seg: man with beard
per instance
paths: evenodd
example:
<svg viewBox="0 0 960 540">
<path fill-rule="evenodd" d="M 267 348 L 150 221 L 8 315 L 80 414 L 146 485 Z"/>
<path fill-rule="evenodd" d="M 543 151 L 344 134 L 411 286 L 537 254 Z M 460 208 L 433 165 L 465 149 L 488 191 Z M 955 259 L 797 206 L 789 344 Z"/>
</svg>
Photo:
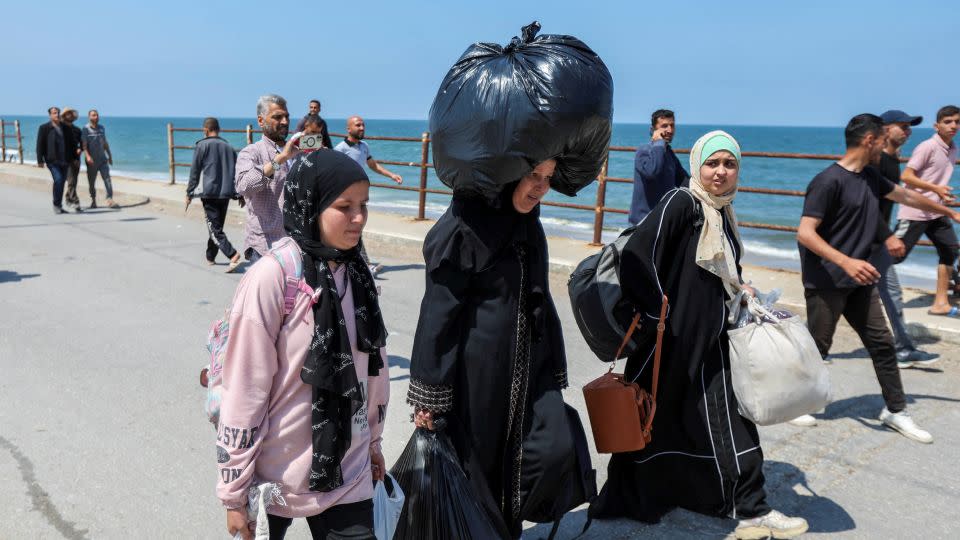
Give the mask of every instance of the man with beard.
<svg viewBox="0 0 960 540">
<path fill-rule="evenodd" d="M 109 208 L 120 209 L 119 205 L 113 201 L 113 195 L 112 182 L 110 174 L 110 166 L 112 166 L 112 152 L 106 137 L 104 126 L 99 123 L 100 118 L 97 109 L 91 109 L 88 113 L 88 124 L 83 127 L 81 137 L 83 150 L 86 158 L 87 175 L 91 200 L 90 208 L 97 208 L 96 199 L 96 179 L 98 173 L 105 184 L 106 198 L 106 203 Z"/>
<path fill-rule="evenodd" d="M 960 214 L 882 177 L 873 166 L 879 163 L 886 136 L 881 118 L 871 114 L 862 114 L 852 118 L 845 129 L 846 151 L 843 157 L 815 177 L 808 186 L 797 236 L 809 329 L 822 356 L 829 352 L 839 318 L 843 316 L 858 335 L 871 356 L 885 405 L 879 416 L 881 423 L 918 442 L 933 443 L 932 434 L 918 427 L 906 410 L 906 399 L 896 359 L 894 341 L 882 311 L 876 285 L 881 276 L 875 265 L 887 249 L 877 241 L 877 226 L 881 218 L 879 200 L 886 198 L 903 205 L 946 215 L 960 223 Z"/>
<path fill-rule="evenodd" d="M 64 140 L 68 165 L 66 171 L 66 185 L 65 202 L 78 213 L 82 212 L 77 191 L 77 185 L 80 168 L 80 157 L 82 153 L 82 131 L 73 123 L 79 118 L 76 110 L 66 106 L 61 115 Z"/>
<path fill-rule="evenodd" d="M 660 109 L 652 113 L 650 130 L 651 136 L 650 142 L 639 146 L 635 155 L 634 186 L 628 222 L 632 225 L 638 224 L 660 201 L 666 193 L 675 188 L 688 185 L 689 175 L 673 152 L 671 144 L 675 134 L 675 117 L 672 110 Z"/>
<path fill-rule="evenodd" d="M 54 214 L 66 214 L 62 207 L 63 194 L 68 162 L 62 124 L 60 118 L 60 111 L 58 107 L 49 107 L 48 112 L 50 121 L 40 126 L 38 130 L 36 151 L 38 167 L 47 167 L 51 174 L 53 181 L 53 208 Z"/>
<path fill-rule="evenodd" d="M 285 143 L 289 128 L 289 115 L 285 99 L 277 95 L 268 94 L 260 97 L 257 103 L 257 121 L 262 131 L 262 138 L 241 150 L 236 160 L 236 192 L 245 199 L 247 212 L 246 231 L 243 249 L 245 258 L 252 263 L 267 253 L 274 242 L 285 236 L 282 211 L 282 198 L 284 181 L 290 169 L 290 160 L 299 154 L 295 139 Z"/>
<path fill-rule="evenodd" d="M 389 171 L 381 165 L 372 157 L 369 146 L 363 139 L 365 135 L 365 122 L 360 116 L 351 116 L 346 122 L 347 137 L 333 149 L 350 157 L 362 167 L 366 165 L 369 169 L 393 180 L 398 184 L 402 184 L 402 177 Z M 372 264 L 361 242 L 361 254 L 369 266 L 371 272 L 374 277 L 382 268 L 382 264 Z"/>
</svg>

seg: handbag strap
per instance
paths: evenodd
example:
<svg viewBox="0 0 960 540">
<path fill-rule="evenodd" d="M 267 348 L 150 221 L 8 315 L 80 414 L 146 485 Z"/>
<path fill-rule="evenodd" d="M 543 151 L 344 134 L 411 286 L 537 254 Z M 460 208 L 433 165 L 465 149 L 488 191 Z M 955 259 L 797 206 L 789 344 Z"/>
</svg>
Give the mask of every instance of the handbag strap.
<svg viewBox="0 0 960 540">
<path fill-rule="evenodd" d="M 665 329 L 665 319 L 667 314 L 668 302 L 667 296 L 663 294 L 659 319 L 657 326 L 657 334 L 654 357 L 653 378 L 651 392 L 654 401 L 656 400 L 661 354 L 663 336 Z M 614 362 L 619 358 L 623 350 L 631 338 L 640 321 L 641 314 L 638 312 L 632 319 L 624 338 L 620 345 L 614 358 Z M 613 368 L 613 365 L 611 365 L 610 372 Z"/>
<path fill-rule="evenodd" d="M 667 313 L 668 303 L 667 295 L 663 295 L 660 315 L 657 327 L 657 336 L 654 357 L 654 361 L 652 385 L 652 396 L 654 403 L 656 402 L 659 374 L 663 336 L 665 329 L 665 318 Z"/>
</svg>

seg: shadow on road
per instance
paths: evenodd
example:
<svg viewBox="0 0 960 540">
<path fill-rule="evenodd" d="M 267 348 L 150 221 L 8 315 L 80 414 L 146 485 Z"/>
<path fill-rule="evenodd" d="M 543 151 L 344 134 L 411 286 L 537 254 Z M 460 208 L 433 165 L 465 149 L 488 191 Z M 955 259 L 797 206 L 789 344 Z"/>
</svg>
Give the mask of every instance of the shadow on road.
<svg viewBox="0 0 960 540">
<path fill-rule="evenodd" d="M 15 271 L 8 271 L 0 270 L 0 283 L 13 282 L 18 282 L 26 279 L 38 277 L 42 274 L 21 274 Z"/>
<path fill-rule="evenodd" d="M 819 495 L 809 486 L 805 473 L 790 463 L 767 460 L 764 463 L 764 474 L 766 478 L 766 487 L 770 506 L 787 514 L 805 518 L 808 522 L 810 533 L 837 533 L 856 529 L 856 524 L 852 517 L 838 504 L 830 499 Z"/>
<path fill-rule="evenodd" d="M 881 410 L 885 405 L 882 396 L 878 393 L 851 397 L 833 402 L 828 405 L 823 413 L 812 415 L 819 419 L 852 418 L 864 426 L 877 431 L 888 431 L 888 429 L 879 422 L 878 418 Z M 942 396 L 923 394 L 907 394 L 906 399 L 908 404 L 914 404 L 919 400 L 945 401 L 949 402 L 960 403 L 960 399 Z"/>
<path fill-rule="evenodd" d="M 425 265 L 421 263 L 413 263 L 415 264 L 395 265 L 384 265 L 383 268 L 378 271 L 377 275 L 377 279 L 381 279 L 381 275 L 391 272 L 395 272 L 409 270 L 423 270 L 425 267 Z"/>
</svg>

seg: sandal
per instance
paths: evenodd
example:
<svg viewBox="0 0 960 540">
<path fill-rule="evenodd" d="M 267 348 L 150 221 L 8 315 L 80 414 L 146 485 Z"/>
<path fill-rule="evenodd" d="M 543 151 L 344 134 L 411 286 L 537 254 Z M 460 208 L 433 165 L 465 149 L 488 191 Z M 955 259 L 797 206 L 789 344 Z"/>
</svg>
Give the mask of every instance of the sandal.
<svg viewBox="0 0 960 540">
<path fill-rule="evenodd" d="M 225 273 L 232 273 L 238 268 L 242 261 L 242 260 L 238 253 L 235 258 L 230 261 L 226 270 L 225 269 Z"/>
<path fill-rule="evenodd" d="M 950 310 L 946 312 L 942 313 L 936 313 L 928 310 L 927 313 L 928 315 L 937 316 L 941 316 L 945 317 L 956 318 L 960 317 L 960 307 L 955 306 L 951 306 Z"/>
</svg>

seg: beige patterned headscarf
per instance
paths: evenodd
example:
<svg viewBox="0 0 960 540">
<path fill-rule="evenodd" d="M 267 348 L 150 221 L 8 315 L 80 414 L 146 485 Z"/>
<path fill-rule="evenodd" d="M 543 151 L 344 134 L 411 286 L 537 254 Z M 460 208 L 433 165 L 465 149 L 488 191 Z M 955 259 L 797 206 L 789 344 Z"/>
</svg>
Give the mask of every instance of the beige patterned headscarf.
<svg viewBox="0 0 960 540">
<path fill-rule="evenodd" d="M 736 297 L 741 281 L 737 270 L 735 253 L 732 246 L 736 246 L 737 252 L 742 253 L 742 245 L 739 235 L 737 220 L 732 205 L 737 192 L 736 186 L 729 192 L 720 196 L 710 194 L 702 185 L 700 175 L 700 167 L 711 155 L 721 150 L 730 151 L 740 164 L 741 160 L 740 146 L 733 137 L 721 130 L 708 132 L 698 140 L 690 152 L 690 168 L 691 176 L 689 187 L 693 195 L 702 202 L 704 219 L 696 254 L 696 264 L 711 273 L 720 277 L 730 298 Z M 735 237 L 729 239 L 724 231 L 721 211 L 726 213 Z"/>
</svg>

